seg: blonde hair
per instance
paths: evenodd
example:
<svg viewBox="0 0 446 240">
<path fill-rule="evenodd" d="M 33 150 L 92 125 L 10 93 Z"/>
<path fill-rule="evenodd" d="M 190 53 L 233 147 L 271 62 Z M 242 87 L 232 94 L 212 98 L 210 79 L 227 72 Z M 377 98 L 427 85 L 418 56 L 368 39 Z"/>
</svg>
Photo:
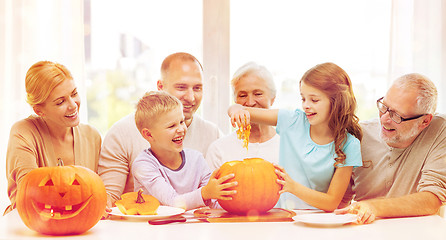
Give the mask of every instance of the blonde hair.
<svg viewBox="0 0 446 240">
<path fill-rule="evenodd" d="M 60 64 L 49 61 L 39 61 L 31 66 L 27 72 L 25 79 L 25 86 L 27 94 L 26 100 L 28 104 L 32 106 L 42 104 L 46 101 L 53 89 L 57 86 L 62 82 L 67 79 L 72 80 L 73 78 L 71 74 L 68 69 L 64 66 Z"/>
<path fill-rule="evenodd" d="M 138 129 L 140 131 L 144 128 L 150 127 L 150 122 L 156 121 L 157 117 L 163 114 L 171 111 L 179 107 L 182 107 L 182 104 L 176 97 L 172 96 L 165 92 L 161 91 L 150 91 L 145 94 L 139 101 L 136 107 L 135 118 L 135 122 Z"/>
<path fill-rule="evenodd" d="M 231 84 L 234 96 L 235 98 L 235 86 L 240 80 L 242 78 L 246 76 L 251 74 L 265 81 L 268 89 L 270 90 L 271 96 L 273 99 L 276 95 L 276 88 L 274 83 L 273 76 L 265 67 L 254 62 L 249 62 L 242 66 L 235 72 L 231 81 Z"/>
<path fill-rule="evenodd" d="M 342 150 L 347 138 L 347 132 L 351 134 L 360 140 L 362 140 L 362 131 L 359 123 L 359 119 L 355 114 L 357 103 L 353 92 L 351 80 L 345 71 L 334 63 L 324 63 L 315 66 L 306 72 L 300 81 L 312 86 L 320 90 L 326 94 L 330 100 L 329 128 L 333 130 L 335 151 L 337 155 L 334 165 L 344 164 L 346 157 L 345 153 Z"/>
<path fill-rule="evenodd" d="M 438 93 L 434 83 L 425 76 L 417 73 L 410 73 L 412 74 L 407 74 L 400 77 L 394 81 L 393 85 L 394 85 L 405 90 L 415 90 L 417 93 L 417 101 L 416 110 L 418 114 L 423 114 L 425 113 L 430 114 L 434 114 L 436 110 Z"/>
</svg>

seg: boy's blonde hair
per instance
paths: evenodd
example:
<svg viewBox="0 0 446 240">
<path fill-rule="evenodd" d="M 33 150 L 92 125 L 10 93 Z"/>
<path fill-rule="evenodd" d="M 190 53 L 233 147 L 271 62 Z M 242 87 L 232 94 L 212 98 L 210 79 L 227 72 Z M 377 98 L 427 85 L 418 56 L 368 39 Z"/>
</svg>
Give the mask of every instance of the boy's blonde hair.
<svg viewBox="0 0 446 240">
<path fill-rule="evenodd" d="M 172 111 L 178 107 L 182 107 L 182 104 L 176 97 L 172 96 L 165 92 L 159 91 L 150 91 L 145 94 L 139 101 L 136 107 L 135 122 L 137 127 L 140 132 L 144 128 L 149 128 L 152 122 L 156 121 L 158 117 L 162 114 Z"/>
</svg>

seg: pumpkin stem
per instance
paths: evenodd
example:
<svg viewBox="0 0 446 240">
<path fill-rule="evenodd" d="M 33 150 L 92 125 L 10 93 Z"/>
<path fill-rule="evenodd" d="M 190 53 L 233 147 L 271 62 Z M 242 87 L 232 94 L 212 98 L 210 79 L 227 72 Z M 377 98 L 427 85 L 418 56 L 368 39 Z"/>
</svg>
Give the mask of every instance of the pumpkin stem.
<svg viewBox="0 0 446 240">
<path fill-rule="evenodd" d="M 64 164 L 61 158 L 58 158 L 58 162 L 57 166 L 64 166 Z"/>
<path fill-rule="evenodd" d="M 136 203 L 144 203 L 145 201 L 142 195 L 143 190 L 141 188 L 138 192 L 138 197 L 137 195 Z"/>
</svg>

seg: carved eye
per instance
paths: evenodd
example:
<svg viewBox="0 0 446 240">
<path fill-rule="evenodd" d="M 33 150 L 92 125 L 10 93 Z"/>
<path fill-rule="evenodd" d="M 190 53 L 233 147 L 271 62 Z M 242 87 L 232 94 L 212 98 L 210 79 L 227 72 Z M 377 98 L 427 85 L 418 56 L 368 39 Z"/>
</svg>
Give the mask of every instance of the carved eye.
<svg viewBox="0 0 446 240">
<path fill-rule="evenodd" d="M 75 179 L 72 184 L 73 185 L 80 185 L 80 184 L 77 179 Z"/>
<path fill-rule="evenodd" d="M 45 184 L 44 186 L 54 186 L 53 182 L 50 178 Z"/>
</svg>

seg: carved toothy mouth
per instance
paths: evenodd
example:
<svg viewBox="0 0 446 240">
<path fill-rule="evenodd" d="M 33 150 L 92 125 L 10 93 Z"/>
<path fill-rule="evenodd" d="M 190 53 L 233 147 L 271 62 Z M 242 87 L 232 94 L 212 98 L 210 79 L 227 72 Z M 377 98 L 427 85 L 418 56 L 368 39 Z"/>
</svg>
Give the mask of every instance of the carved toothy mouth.
<svg viewBox="0 0 446 240">
<path fill-rule="evenodd" d="M 36 212 L 37 212 L 42 216 L 47 218 L 56 219 L 64 219 L 71 218 L 76 215 L 85 208 L 88 204 L 92 197 L 91 195 L 87 200 L 81 203 L 73 205 L 57 206 L 50 206 L 52 205 L 42 203 L 34 200 L 31 200 L 34 208 Z"/>
</svg>

